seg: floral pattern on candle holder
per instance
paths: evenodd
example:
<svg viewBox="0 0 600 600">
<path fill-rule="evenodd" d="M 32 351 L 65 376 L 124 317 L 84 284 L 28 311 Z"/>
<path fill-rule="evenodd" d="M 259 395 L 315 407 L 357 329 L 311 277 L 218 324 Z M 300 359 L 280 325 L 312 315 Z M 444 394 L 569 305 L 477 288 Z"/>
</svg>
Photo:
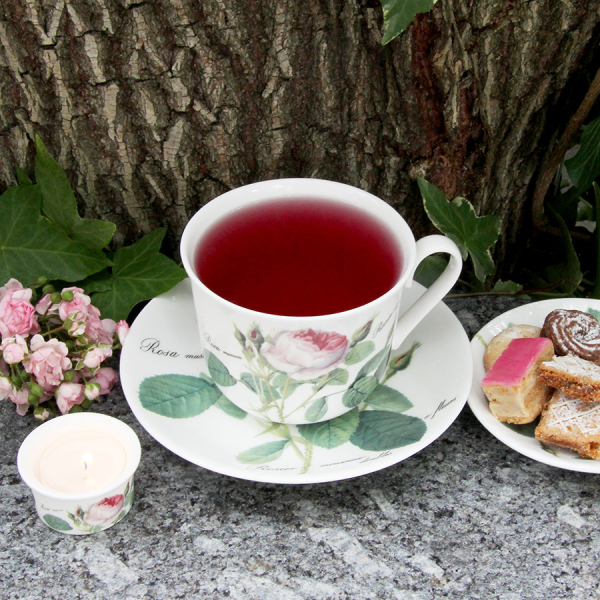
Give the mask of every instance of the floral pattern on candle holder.
<svg viewBox="0 0 600 600">
<path fill-rule="evenodd" d="M 100 532 L 114 525 L 123 519 L 129 511 L 133 503 L 134 489 L 133 477 L 126 485 L 122 493 L 112 493 L 84 508 L 80 504 L 72 511 L 62 507 L 55 509 L 46 506 L 42 503 L 37 506 L 38 514 L 47 526 L 59 532 L 74 535 L 85 535 Z"/>
</svg>

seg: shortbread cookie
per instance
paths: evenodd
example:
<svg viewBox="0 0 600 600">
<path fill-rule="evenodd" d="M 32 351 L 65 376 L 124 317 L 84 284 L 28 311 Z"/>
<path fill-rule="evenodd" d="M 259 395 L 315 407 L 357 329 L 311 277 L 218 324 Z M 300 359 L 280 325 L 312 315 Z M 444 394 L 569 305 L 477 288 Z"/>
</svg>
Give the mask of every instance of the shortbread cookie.
<svg viewBox="0 0 600 600">
<path fill-rule="evenodd" d="M 548 314 L 543 325 L 541 335 L 552 340 L 556 354 L 561 356 L 571 354 L 594 362 L 600 359 L 600 322 L 591 314 L 576 310 L 566 309 L 557 309 Z"/>
<path fill-rule="evenodd" d="M 551 361 L 543 363 L 540 367 L 540 382 L 559 389 L 568 395 L 584 401 L 593 402 L 600 401 L 600 367 L 596 364 L 573 355 L 555 356 Z"/>
<path fill-rule="evenodd" d="M 488 344 L 484 353 L 484 366 L 486 371 L 489 371 L 498 358 L 513 339 L 522 338 L 534 338 L 540 336 L 541 328 L 533 325 L 523 324 L 518 324 L 505 329 L 495 336 Z"/>
<path fill-rule="evenodd" d="M 544 411 L 539 423 L 535 430 L 535 436 L 538 440 L 574 450 L 584 457 L 599 460 L 600 456 L 600 402 L 585 402 L 578 399 L 569 397 L 557 389 Z"/>
<path fill-rule="evenodd" d="M 519 338 L 512 340 L 482 381 L 482 389 L 490 402 L 489 407 L 493 415 L 501 421 L 517 424 L 530 423 L 539 415 L 552 394 L 552 389 L 538 380 L 539 368 L 541 363 L 550 359 L 553 355 L 553 344 L 548 338 Z"/>
</svg>

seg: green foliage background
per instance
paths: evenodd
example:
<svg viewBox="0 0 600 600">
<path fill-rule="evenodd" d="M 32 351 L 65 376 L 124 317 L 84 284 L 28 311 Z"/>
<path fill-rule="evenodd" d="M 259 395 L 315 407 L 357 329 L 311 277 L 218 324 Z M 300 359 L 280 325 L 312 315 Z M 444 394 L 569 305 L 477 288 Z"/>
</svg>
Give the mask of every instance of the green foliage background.
<svg viewBox="0 0 600 600">
<path fill-rule="evenodd" d="M 36 136 L 35 184 L 21 168 L 17 166 L 18 184 L 0 195 L 0 285 L 14 277 L 25 286 L 40 287 L 36 284 L 40 277 L 49 279 L 57 289 L 75 284 L 91 295 L 93 303 L 100 309 L 103 318 L 126 319 L 134 305 L 167 291 L 186 276 L 184 269 L 159 252 L 166 229 L 157 229 L 129 247 L 120 248 L 113 254 L 107 250 L 116 229 L 115 223 L 83 218 L 79 215 L 75 196 L 64 171 L 50 155 L 40 138 Z"/>
</svg>

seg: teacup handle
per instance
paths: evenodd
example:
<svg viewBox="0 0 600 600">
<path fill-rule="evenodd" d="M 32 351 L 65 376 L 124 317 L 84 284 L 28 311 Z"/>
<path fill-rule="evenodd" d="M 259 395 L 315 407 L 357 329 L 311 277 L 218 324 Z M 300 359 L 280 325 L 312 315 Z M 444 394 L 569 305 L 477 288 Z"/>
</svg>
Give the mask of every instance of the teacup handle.
<svg viewBox="0 0 600 600">
<path fill-rule="evenodd" d="M 393 348 L 396 350 L 414 328 L 452 288 L 458 279 L 462 269 L 462 257 L 459 249 L 455 243 L 447 237 L 439 235 L 431 235 L 416 241 L 416 256 L 415 269 L 422 260 L 428 256 L 440 252 L 450 254 L 450 259 L 448 265 L 441 275 L 417 301 L 404 313 L 398 317 L 393 340 Z"/>
</svg>

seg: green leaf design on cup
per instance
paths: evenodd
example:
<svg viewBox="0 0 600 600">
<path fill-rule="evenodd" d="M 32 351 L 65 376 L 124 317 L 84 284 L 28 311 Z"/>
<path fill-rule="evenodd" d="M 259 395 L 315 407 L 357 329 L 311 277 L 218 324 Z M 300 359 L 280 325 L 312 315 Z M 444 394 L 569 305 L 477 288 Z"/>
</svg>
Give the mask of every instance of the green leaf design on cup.
<svg viewBox="0 0 600 600">
<path fill-rule="evenodd" d="M 224 387 L 233 386 L 237 381 L 235 378 L 231 376 L 226 366 L 212 353 L 207 351 L 207 364 L 210 375 L 216 384 Z"/>
<path fill-rule="evenodd" d="M 325 415 L 327 411 L 328 407 L 327 401 L 327 397 L 322 397 L 315 401 L 309 406 L 304 415 L 306 420 L 312 422 L 318 421 L 322 419 Z"/>
<path fill-rule="evenodd" d="M 359 420 L 359 413 L 356 408 L 336 418 L 318 423 L 297 426 L 299 434 L 314 445 L 329 449 L 339 446 L 348 441 L 358 426 Z"/>
<path fill-rule="evenodd" d="M 139 393 L 140 402 L 144 408 L 160 415 L 172 418 L 189 418 L 201 414 L 216 402 L 222 394 L 216 386 L 202 378 L 185 375 L 160 375 L 144 379 L 140 386 Z"/>
<path fill-rule="evenodd" d="M 50 514 L 43 515 L 43 519 L 49 527 L 56 530 L 65 532 L 73 529 L 70 524 L 61 518 Z"/>
<path fill-rule="evenodd" d="M 378 384 L 377 379 L 373 376 L 365 376 L 355 381 L 351 388 L 347 389 L 342 397 L 342 401 L 345 407 L 353 408 L 357 406 L 375 389 Z"/>
<path fill-rule="evenodd" d="M 356 380 L 357 380 L 367 375 L 371 372 L 377 370 L 384 364 L 387 366 L 388 355 L 390 351 L 390 347 L 386 346 L 365 363 L 356 376 Z"/>
<path fill-rule="evenodd" d="M 350 438 L 350 442 L 363 450 L 376 451 L 385 451 L 405 446 L 419 441 L 426 432 L 427 427 L 424 421 L 416 417 L 387 411 L 371 410 L 361 412 L 357 428 Z"/>
<path fill-rule="evenodd" d="M 350 365 L 359 363 L 363 360 L 370 354 L 375 350 L 375 344 L 371 341 L 363 341 L 358 343 L 350 350 L 346 356 L 345 360 L 345 364 Z"/>
</svg>

